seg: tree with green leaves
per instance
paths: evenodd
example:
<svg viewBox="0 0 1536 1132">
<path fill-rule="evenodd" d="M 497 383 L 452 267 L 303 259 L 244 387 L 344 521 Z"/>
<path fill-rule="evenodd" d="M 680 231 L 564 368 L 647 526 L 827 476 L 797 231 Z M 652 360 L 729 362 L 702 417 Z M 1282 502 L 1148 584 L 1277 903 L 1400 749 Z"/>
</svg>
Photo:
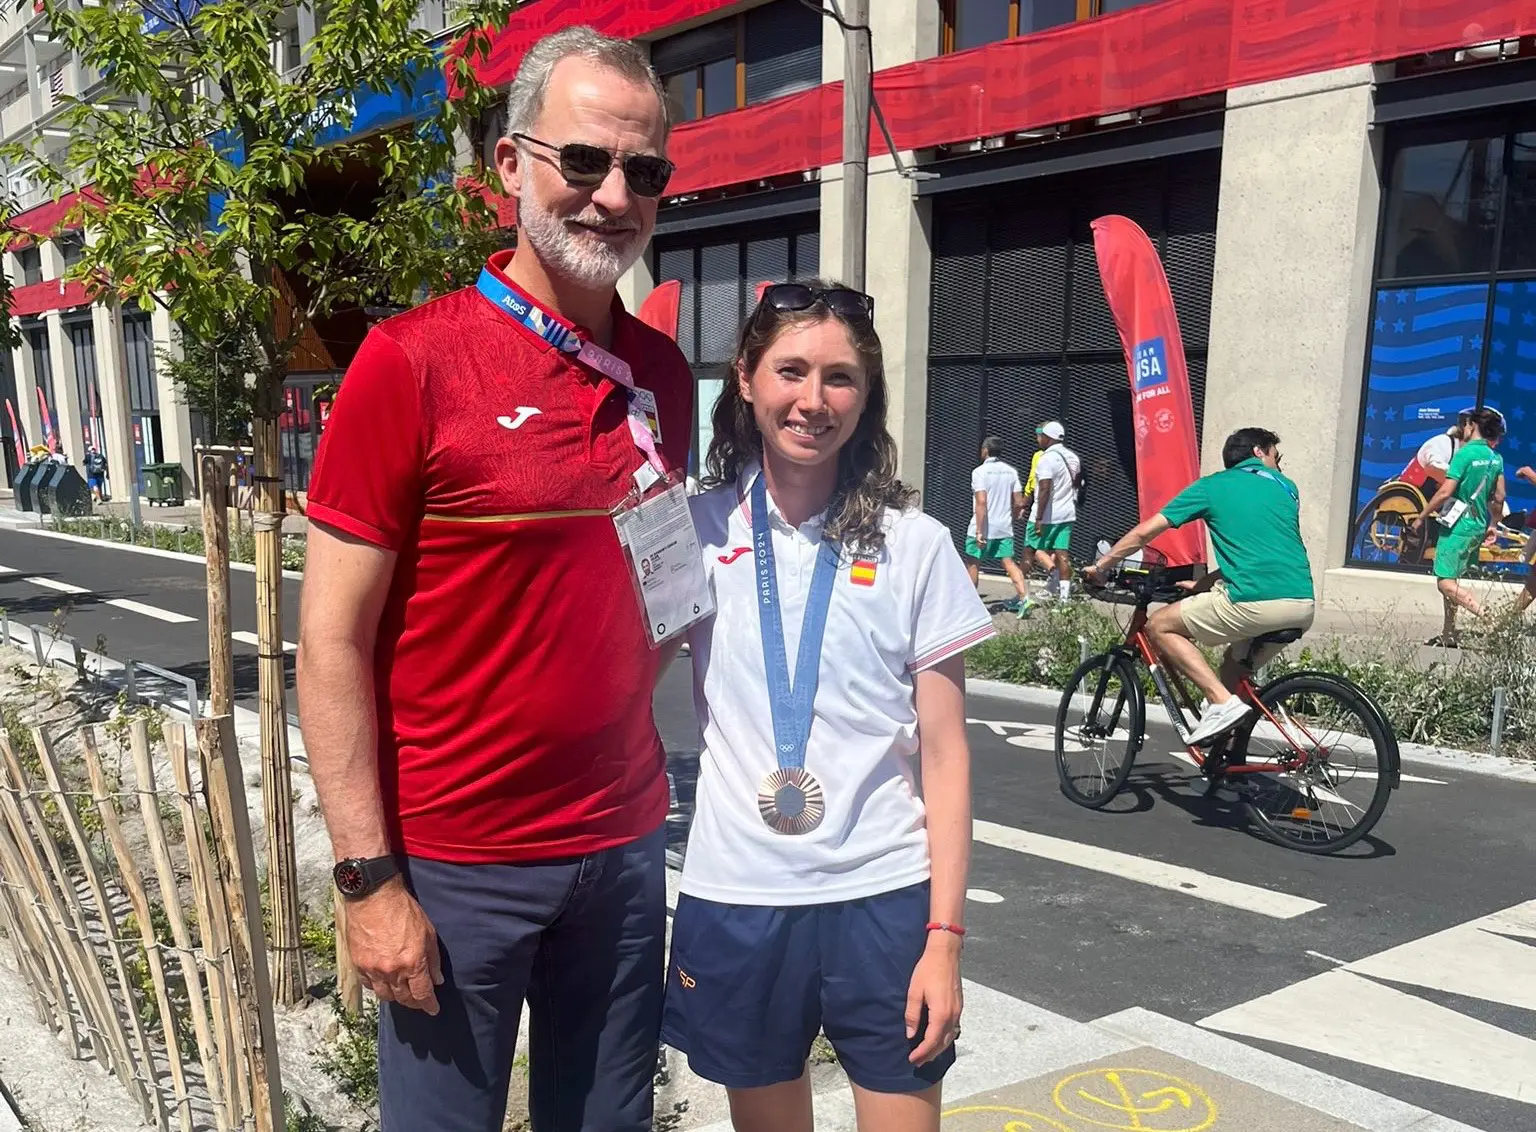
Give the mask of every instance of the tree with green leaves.
<svg viewBox="0 0 1536 1132">
<path fill-rule="evenodd" d="M 258 605 L 264 793 L 273 924 L 274 990 L 280 1002 L 296 1002 L 305 990 L 300 956 L 281 638 L 281 480 L 277 419 L 283 408 L 283 383 L 301 346 L 327 316 L 377 305 L 405 305 L 472 280 L 495 240 L 493 212 L 471 170 L 456 168 L 461 139 L 470 137 L 495 96 L 476 81 L 471 64 L 489 44 L 488 28 L 504 26 L 515 0 L 471 0 L 458 14 L 469 32 L 454 52 L 416 22 L 418 0 L 334 0 L 314 6 L 318 26 L 299 66 L 279 74 L 272 45 L 285 42 L 295 9 L 283 0 L 43 0 L 52 38 L 77 53 L 88 74 L 102 76 L 103 88 L 63 112 L 70 139 L 61 161 L 34 154 L 40 179 L 59 193 L 88 187 L 73 215 L 93 235 L 69 277 L 91 280 L 106 301 L 165 307 L 193 355 L 225 340 L 249 344 L 252 438 L 255 450 Z M 455 98 L 433 98 L 405 124 L 358 137 L 353 128 L 360 91 L 402 97 L 443 89 L 445 72 Z"/>
<path fill-rule="evenodd" d="M 251 423 L 255 415 L 255 376 L 262 368 L 263 359 L 259 343 L 252 337 L 241 337 L 238 332 L 230 332 L 211 342 L 183 334 L 179 349 L 163 346 L 157 350 L 158 364 L 170 378 L 182 401 L 205 421 L 207 439 L 213 443 L 230 444 L 249 443 Z"/>
</svg>

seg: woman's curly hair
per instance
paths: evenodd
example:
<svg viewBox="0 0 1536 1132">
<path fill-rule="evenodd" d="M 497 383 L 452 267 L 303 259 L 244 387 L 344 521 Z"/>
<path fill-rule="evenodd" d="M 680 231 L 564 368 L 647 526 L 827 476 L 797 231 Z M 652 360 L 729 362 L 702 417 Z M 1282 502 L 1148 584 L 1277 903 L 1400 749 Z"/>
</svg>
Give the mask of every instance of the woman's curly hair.
<svg viewBox="0 0 1536 1132">
<path fill-rule="evenodd" d="M 740 376 L 752 374 L 773 342 L 788 327 L 812 324 L 831 319 L 843 324 L 864 365 L 867 382 L 866 401 L 855 432 L 838 453 L 838 475 L 824 533 L 853 553 L 878 553 L 885 544 L 885 509 L 906 510 L 916 504 L 917 493 L 897 479 L 897 447 L 886 427 L 888 397 L 881 343 L 870 319 L 849 320 L 820 302 L 803 311 L 782 312 L 760 302 L 746 321 L 712 417 L 714 435 L 707 454 L 705 486 L 733 483 L 750 461 L 762 459 L 762 441 L 751 404 L 740 395 Z M 843 285 L 814 278 L 800 281 L 814 290 L 829 290 Z"/>
</svg>

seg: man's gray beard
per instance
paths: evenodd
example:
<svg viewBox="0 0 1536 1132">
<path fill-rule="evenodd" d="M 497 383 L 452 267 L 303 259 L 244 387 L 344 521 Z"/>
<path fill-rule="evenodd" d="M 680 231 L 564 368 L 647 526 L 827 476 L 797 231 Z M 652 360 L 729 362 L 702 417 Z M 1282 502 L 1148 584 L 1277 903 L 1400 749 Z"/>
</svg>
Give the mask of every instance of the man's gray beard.
<svg viewBox="0 0 1536 1132">
<path fill-rule="evenodd" d="M 585 239 L 526 193 L 519 202 L 518 229 L 548 271 L 586 289 L 612 288 L 643 252 L 644 242 L 636 231 L 632 244 L 624 249 L 616 249 Z"/>
</svg>

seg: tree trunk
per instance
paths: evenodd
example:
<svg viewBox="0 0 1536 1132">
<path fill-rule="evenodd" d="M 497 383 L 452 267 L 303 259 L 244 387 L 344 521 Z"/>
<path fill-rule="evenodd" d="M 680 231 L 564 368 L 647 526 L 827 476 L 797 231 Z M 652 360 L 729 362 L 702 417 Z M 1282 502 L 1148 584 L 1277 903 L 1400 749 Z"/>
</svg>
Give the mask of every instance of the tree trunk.
<svg viewBox="0 0 1536 1132">
<path fill-rule="evenodd" d="M 254 529 L 257 602 L 262 788 L 268 852 L 268 881 L 272 931 L 270 935 L 272 984 L 275 1001 L 288 1006 L 298 1002 L 306 991 L 301 948 L 291 777 L 288 744 L 281 604 L 283 491 L 281 479 L 279 426 L 275 414 L 264 414 L 253 422 L 255 502 Z"/>
<path fill-rule="evenodd" d="M 230 715 L 233 711 L 233 676 L 230 614 L 229 606 L 230 584 L 228 516 L 229 464 L 223 457 L 202 454 L 199 463 L 199 476 L 202 488 L 201 513 L 204 538 L 209 619 L 210 705 L 212 715 Z"/>
</svg>

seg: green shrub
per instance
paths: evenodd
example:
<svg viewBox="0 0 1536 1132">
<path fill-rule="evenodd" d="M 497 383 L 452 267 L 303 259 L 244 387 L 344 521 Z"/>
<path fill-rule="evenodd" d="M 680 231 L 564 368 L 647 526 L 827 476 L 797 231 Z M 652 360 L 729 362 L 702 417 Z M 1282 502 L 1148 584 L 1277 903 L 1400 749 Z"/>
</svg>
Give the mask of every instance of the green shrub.
<svg viewBox="0 0 1536 1132">
<path fill-rule="evenodd" d="M 333 1080 L 341 1093 L 359 1104 L 371 1104 L 377 1101 L 379 1088 L 377 1065 L 377 1049 L 379 1018 L 378 1003 L 367 999 L 357 1016 L 347 1015 L 338 1002 L 334 1004 L 339 1026 L 338 1036 L 318 1054 L 318 1067 Z"/>
</svg>

